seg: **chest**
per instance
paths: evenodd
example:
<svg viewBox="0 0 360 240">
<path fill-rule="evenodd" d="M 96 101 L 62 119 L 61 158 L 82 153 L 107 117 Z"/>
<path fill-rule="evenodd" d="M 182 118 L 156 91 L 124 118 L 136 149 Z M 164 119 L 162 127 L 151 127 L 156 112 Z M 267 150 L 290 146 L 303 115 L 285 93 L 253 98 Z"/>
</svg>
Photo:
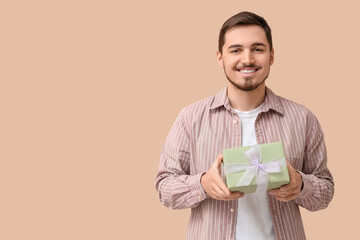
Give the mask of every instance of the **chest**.
<svg viewBox="0 0 360 240">
<path fill-rule="evenodd" d="M 260 113 L 255 119 L 243 122 L 236 113 L 230 113 L 217 116 L 206 116 L 202 121 L 195 124 L 192 129 L 191 136 L 192 141 L 191 146 L 191 151 L 192 161 L 199 167 L 200 171 L 206 171 L 211 165 L 217 155 L 221 153 L 224 148 L 232 148 L 239 147 L 243 145 L 252 145 L 248 143 L 259 143 L 257 144 L 282 141 L 286 159 L 297 169 L 301 169 L 302 159 L 304 155 L 305 143 L 305 127 L 295 120 L 291 121 L 278 114 L 274 114 Z M 256 141 L 250 140 L 255 137 Z M 251 139 L 246 143 L 246 139 Z"/>
</svg>

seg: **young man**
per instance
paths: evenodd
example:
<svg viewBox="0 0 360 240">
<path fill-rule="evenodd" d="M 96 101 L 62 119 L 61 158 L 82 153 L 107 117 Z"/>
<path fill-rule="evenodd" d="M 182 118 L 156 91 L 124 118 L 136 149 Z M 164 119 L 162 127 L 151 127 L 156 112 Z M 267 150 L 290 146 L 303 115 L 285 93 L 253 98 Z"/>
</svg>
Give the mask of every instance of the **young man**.
<svg viewBox="0 0 360 240">
<path fill-rule="evenodd" d="M 240 12 L 226 21 L 220 32 L 217 59 L 228 80 L 227 86 L 216 95 L 193 104 L 183 109 L 176 120 L 167 138 L 162 152 L 155 185 L 162 203 L 171 209 L 192 208 L 186 239 L 253 239 L 257 240 L 266 239 L 306 239 L 299 209 L 299 205 L 311 211 L 319 210 L 327 207 L 334 194 L 334 184 L 332 176 L 327 167 L 327 157 L 323 133 L 315 116 L 305 107 L 276 95 L 264 85 L 274 59 L 270 26 L 261 16 L 248 12 Z M 222 166 L 222 149 L 231 148 L 282 141 L 291 183 L 265 193 L 246 194 L 229 191 L 225 184 Z"/>
</svg>

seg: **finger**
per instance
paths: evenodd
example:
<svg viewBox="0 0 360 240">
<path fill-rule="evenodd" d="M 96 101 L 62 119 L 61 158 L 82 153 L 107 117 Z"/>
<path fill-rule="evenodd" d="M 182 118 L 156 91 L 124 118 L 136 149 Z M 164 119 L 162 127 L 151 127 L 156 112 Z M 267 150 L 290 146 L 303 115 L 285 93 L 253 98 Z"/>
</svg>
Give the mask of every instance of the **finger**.
<svg viewBox="0 0 360 240">
<path fill-rule="evenodd" d="M 299 173 L 295 171 L 294 175 L 292 175 L 290 179 L 290 183 L 286 185 L 281 186 L 280 189 L 280 190 L 285 191 L 291 191 L 296 190 L 300 187 L 302 183 L 302 179 L 300 174 Z"/>
<path fill-rule="evenodd" d="M 289 161 L 287 161 L 287 166 L 289 174 L 290 180 L 294 177 L 295 177 L 296 172 L 295 168 L 291 165 Z"/>
<path fill-rule="evenodd" d="M 238 192 L 230 192 L 230 195 L 228 196 L 228 200 L 233 200 L 244 197 L 244 193 Z"/>
<path fill-rule="evenodd" d="M 239 191 L 233 192 L 231 192 L 231 191 L 227 189 L 227 193 L 224 195 L 224 199 L 227 200 L 233 200 L 244 197 L 244 193 L 238 192 Z"/>
<path fill-rule="evenodd" d="M 297 195 L 300 193 L 295 189 L 294 189 L 290 191 L 275 191 L 270 193 L 269 191 L 270 194 L 275 196 L 278 197 L 282 197 L 284 198 L 295 195 Z"/>
<path fill-rule="evenodd" d="M 233 200 L 244 197 L 244 193 L 238 192 L 229 192 L 229 193 L 222 195 L 221 196 L 221 200 Z"/>
<path fill-rule="evenodd" d="M 288 170 L 291 169 L 293 169 L 293 167 L 289 161 L 288 160 L 286 161 Z"/>
<path fill-rule="evenodd" d="M 216 184 L 221 190 L 225 195 L 229 195 L 231 192 L 226 185 L 222 179 L 222 178 L 219 177 L 217 181 L 216 180 Z"/>
<path fill-rule="evenodd" d="M 279 198 L 285 198 L 289 196 L 290 196 L 290 194 L 284 193 L 280 193 L 278 194 L 273 194 L 274 197 Z"/>
<path fill-rule="evenodd" d="M 278 195 L 281 191 L 279 188 L 277 189 L 273 189 L 269 190 L 269 192 L 268 193 L 272 195 Z"/>
<path fill-rule="evenodd" d="M 237 193 L 235 194 L 235 193 L 230 196 L 228 196 L 226 197 L 221 199 L 221 200 L 226 201 L 236 200 L 240 198 L 243 198 L 244 196 L 244 194 L 242 193 Z"/>
<path fill-rule="evenodd" d="M 274 196 L 275 197 L 285 197 L 293 193 L 286 191 L 287 192 L 282 191 L 279 189 L 273 189 L 275 190 L 271 190 L 270 189 L 269 194 Z"/>
<path fill-rule="evenodd" d="M 239 192 L 231 192 L 225 184 L 221 178 L 219 178 L 218 181 L 215 182 L 216 185 L 221 192 L 221 196 L 223 199 L 224 200 L 230 200 L 239 198 L 244 196 L 244 194 Z"/>
<path fill-rule="evenodd" d="M 214 184 L 221 192 L 223 196 L 229 195 L 231 193 L 230 191 L 225 184 L 223 180 L 220 176 L 221 175 L 216 175 L 214 179 Z"/>
<path fill-rule="evenodd" d="M 284 192 L 290 192 L 295 191 L 299 188 L 299 184 L 296 182 L 295 182 L 292 184 L 286 185 L 282 187 L 280 187 L 280 190 Z"/>
<path fill-rule="evenodd" d="M 280 196 L 275 196 L 276 199 L 280 201 L 286 202 L 290 201 L 294 199 L 299 195 L 297 194 L 291 194 L 293 195 L 285 196 L 286 197 Z"/>
<path fill-rule="evenodd" d="M 213 195 L 212 197 L 218 200 L 222 200 L 223 196 L 222 196 L 223 194 L 219 187 L 217 185 L 213 185 L 212 190 L 212 195 Z"/>
<path fill-rule="evenodd" d="M 296 189 L 297 185 L 296 177 L 297 172 L 296 171 L 290 163 L 289 161 L 286 161 L 288 169 L 290 181 L 289 183 L 280 187 L 280 190 L 283 191 L 290 191 L 294 189 Z"/>
<path fill-rule="evenodd" d="M 220 168 L 221 166 L 222 161 L 223 163 L 223 154 L 222 153 L 218 155 L 215 161 L 216 163 L 216 168 Z"/>
<path fill-rule="evenodd" d="M 217 171 L 213 170 L 210 172 L 214 173 L 212 175 L 211 183 L 212 181 L 211 188 L 211 189 L 214 195 L 219 198 L 219 197 L 224 198 L 224 196 L 228 195 L 230 192 L 226 186 L 223 180 L 220 176 Z"/>
<path fill-rule="evenodd" d="M 296 188 L 296 184 L 293 180 L 293 182 L 290 182 L 289 184 L 281 186 L 280 189 L 280 191 L 284 192 L 289 191 L 290 191 Z"/>
<path fill-rule="evenodd" d="M 244 194 L 239 192 L 233 192 L 225 193 L 220 189 L 216 186 L 214 186 L 213 198 L 217 199 L 218 200 L 225 200 L 225 201 L 229 200 L 233 200 L 244 197 Z"/>
</svg>

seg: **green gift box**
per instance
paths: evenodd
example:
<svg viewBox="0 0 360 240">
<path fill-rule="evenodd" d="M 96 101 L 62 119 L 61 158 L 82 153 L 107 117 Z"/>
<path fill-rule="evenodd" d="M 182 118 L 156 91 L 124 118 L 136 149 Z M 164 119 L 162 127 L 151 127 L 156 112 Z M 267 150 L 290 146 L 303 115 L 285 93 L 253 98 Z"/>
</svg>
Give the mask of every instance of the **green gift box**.
<svg viewBox="0 0 360 240">
<path fill-rule="evenodd" d="M 226 179 L 226 184 L 230 191 L 234 192 L 238 191 L 244 193 L 252 193 L 256 191 L 258 186 L 256 175 L 263 175 L 257 179 L 263 183 L 259 189 L 266 188 L 266 190 L 275 189 L 290 182 L 289 176 L 282 144 L 281 142 L 275 142 L 273 143 L 268 143 L 257 145 L 226 149 L 223 150 L 223 163 Z M 251 173 L 256 173 L 252 179 L 250 172 Z M 264 182 L 267 178 L 266 184 L 268 185 L 264 187 Z M 241 170 L 235 169 L 240 167 Z M 270 169 L 277 169 L 275 170 L 268 170 Z M 245 185 L 242 183 L 247 182 Z"/>
</svg>

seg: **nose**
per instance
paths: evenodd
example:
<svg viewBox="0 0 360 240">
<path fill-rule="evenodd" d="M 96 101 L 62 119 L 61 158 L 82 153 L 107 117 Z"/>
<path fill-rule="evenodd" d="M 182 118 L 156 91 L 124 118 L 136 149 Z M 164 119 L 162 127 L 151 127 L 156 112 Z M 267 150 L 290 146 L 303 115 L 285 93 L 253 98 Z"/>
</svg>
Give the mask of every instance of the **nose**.
<svg viewBox="0 0 360 240">
<path fill-rule="evenodd" d="M 249 50 L 244 50 L 242 55 L 241 62 L 243 65 L 248 66 L 252 64 L 254 64 L 254 59 L 251 51 Z"/>
</svg>

